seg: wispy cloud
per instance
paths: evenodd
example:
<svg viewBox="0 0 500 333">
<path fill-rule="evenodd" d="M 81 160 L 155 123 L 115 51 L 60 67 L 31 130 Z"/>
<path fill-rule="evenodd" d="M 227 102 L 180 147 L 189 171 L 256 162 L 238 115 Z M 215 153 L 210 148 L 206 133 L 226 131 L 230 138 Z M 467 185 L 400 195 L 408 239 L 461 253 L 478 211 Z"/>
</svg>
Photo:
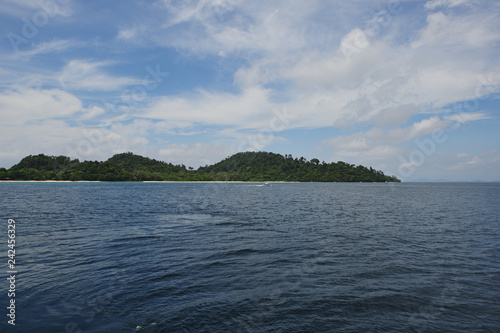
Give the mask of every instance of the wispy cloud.
<svg viewBox="0 0 500 333">
<path fill-rule="evenodd" d="M 65 89 L 76 90 L 105 91 L 111 91 L 120 90 L 127 86 L 137 84 L 141 84 L 142 80 L 129 77 L 118 77 L 112 76 L 106 73 L 103 68 L 112 64 L 112 63 L 105 61 L 97 62 L 86 60 L 73 60 L 68 62 L 58 77 L 60 83 Z"/>
<path fill-rule="evenodd" d="M 482 159 L 480 157 L 476 156 L 472 157 L 467 154 L 462 153 L 457 155 L 458 162 L 454 164 L 447 167 L 447 170 L 458 170 L 469 169 L 474 168 L 484 163 Z"/>
<path fill-rule="evenodd" d="M 483 120 L 492 118 L 487 114 L 482 112 L 471 113 L 467 113 L 463 112 L 463 113 L 448 115 L 450 116 L 446 116 L 446 119 L 450 120 L 455 122 L 464 124 L 472 121 Z"/>
<path fill-rule="evenodd" d="M 73 39 L 71 40 L 53 40 L 48 42 L 44 42 L 34 45 L 32 49 L 23 51 L 16 52 L 14 55 L 15 58 L 20 58 L 25 60 L 29 60 L 32 57 L 44 54 L 54 54 L 76 48 L 83 47 L 88 43 L 80 41 Z"/>
<path fill-rule="evenodd" d="M 429 134 L 439 129 L 445 128 L 453 124 L 450 122 L 441 120 L 439 117 L 435 116 L 414 123 L 404 128 L 396 128 L 387 131 L 377 127 L 375 127 L 365 132 L 360 132 L 346 136 L 337 136 L 324 141 L 323 144 L 329 145 L 336 151 L 348 151 L 365 152 L 371 150 L 375 147 L 380 146 L 397 146 L 401 144 L 421 137 Z"/>
<path fill-rule="evenodd" d="M 455 7 L 461 5 L 466 4 L 470 2 L 470 0 L 430 0 L 432 1 L 428 1 L 425 5 L 425 8 L 430 9 L 434 9 L 440 7 Z"/>
<path fill-rule="evenodd" d="M 25 16 L 29 17 L 38 12 L 42 13 L 42 12 L 53 17 L 57 15 L 66 17 L 71 15 L 73 13 L 71 1 L 63 1 L 59 2 L 53 1 L 43 1 L 21 0 L 3 0 L 0 4 L 0 13 L 2 13 L 16 17 L 21 17 Z"/>
<path fill-rule="evenodd" d="M 344 136 L 337 136 L 323 141 L 321 144 L 330 148 L 332 152 L 332 158 L 341 160 L 346 158 L 360 164 L 367 164 L 382 168 L 388 168 L 387 161 L 397 160 L 398 157 L 405 152 L 404 145 L 425 137 L 436 131 L 448 128 L 454 124 L 450 121 L 443 121 L 437 115 L 414 123 L 406 127 L 387 130 L 376 127 L 364 132 L 359 132 Z M 391 167 L 392 172 L 396 174 L 396 167 Z"/>
</svg>

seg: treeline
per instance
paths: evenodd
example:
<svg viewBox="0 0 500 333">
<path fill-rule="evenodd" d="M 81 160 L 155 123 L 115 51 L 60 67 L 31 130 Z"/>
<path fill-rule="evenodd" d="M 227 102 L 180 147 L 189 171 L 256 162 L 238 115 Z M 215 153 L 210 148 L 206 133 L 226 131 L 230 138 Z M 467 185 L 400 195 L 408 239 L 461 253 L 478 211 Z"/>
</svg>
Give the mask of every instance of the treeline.
<svg viewBox="0 0 500 333">
<path fill-rule="evenodd" d="M 372 182 L 399 181 L 396 177 L 384 176 L 383 172 L 361 166 L 357 166 L 343 162 L 327 163 L 314 159 L 308 161 L 304 158 L 294 158 L 290 155 L 285 155 L 263 152 L 251 152 L 239 153 L 227 158 L 220 162 L 210 166 L 201 167 L 196 170 L 184 165 L 175 165 L 141 156 L 129 152 L 115 155 L 106 161 L 81 161 L 64 156 L 31 155 L 24 158 L 17 164 L 8 169 L 0 168 L 0 180 L 59 180 L 82 181 L 290 181 L 313 182 Z"/>
<path fill-rule="evenodd" d="M 381 171 L 379 171 L 359 165 L 357 166 L 343 162 L 331 163 L 320 162 L 318 159 L 314 158 L 309 161 L 302 157 L 298 158 L 293 158 L 291 154 L 283 156 L 279 154 L 264 152 L 245 152 L 236 154 L 210 166 L 200 167 L 197 172 L 210 174 L 216 180 L 257 181 L 268 181 L 272 180 L 287 181 L 314 182 L 383 182 L 387 181 L 392 182 L 399 182 L 400 180 L 395 177 L 387 176 Z"/>
<path fill-rule="evenodd" d="M 81 162 L 77 159 L 71 159 L 65 156 L 48 156 L 43 154 L 27 156 L 18 163 L 7 170 L 0 168 L 0 180 L 59 180 L 82 181 L 174 181 L 211 180 L 208 178 L 200 178 L 197 173 L 187 169 L 184 165 L 176 165 L 140 156 L 129 152 L 115 155 L 106 161 L 102 162 L 96 161 L 85 161 Z"/>
</svg>

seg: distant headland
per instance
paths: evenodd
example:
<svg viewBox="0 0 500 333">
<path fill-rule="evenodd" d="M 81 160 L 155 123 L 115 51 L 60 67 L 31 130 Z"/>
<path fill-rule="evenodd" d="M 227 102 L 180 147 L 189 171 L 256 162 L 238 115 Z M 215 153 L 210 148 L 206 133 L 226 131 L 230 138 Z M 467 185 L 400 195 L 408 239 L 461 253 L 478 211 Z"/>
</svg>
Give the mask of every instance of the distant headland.
<svg viewBox="0 0 500 333">
<path fill-rule="evenodd" d="M 81 161 L 64 156 L 30 155 L 24 158 L 17 164 L 8 169 L 0 168 L 0 180 L 77 181 L 277 181 L 300 182 L 401 182 L 395 176 L 387 176 L 381 171 L 359 165 L 349 164 L 344 162 L 330 163 L 320 162 L 316 157 L 309 161 L 304 158 L 294 158 L 290 155 L 283 155 L 267 152 L 244 152 L 235 154 L 213 165 L 200 167 L 196 169 L 182 165 L 176 165 L 127 152 L 115 155 L 105 161 Z"/>
</svg>

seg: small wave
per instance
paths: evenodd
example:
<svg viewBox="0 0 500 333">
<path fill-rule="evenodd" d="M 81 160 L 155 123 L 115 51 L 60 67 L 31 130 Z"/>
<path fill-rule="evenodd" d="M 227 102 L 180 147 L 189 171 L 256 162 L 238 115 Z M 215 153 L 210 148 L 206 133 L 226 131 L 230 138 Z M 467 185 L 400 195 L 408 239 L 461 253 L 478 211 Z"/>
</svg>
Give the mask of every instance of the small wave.
<svg viewBox="0 0 500 333">
<path fill-rule="evenodd" d="M 116 243 L 111 245 L 111 247 L 119 247 L 123 245 L 122 243 L 132 241 L 146 239 L 159 239 L 162 237 L 158 235 L 130 235 L 132 236 L 117 238 L 110 240 L 110 243 Z"/>
<path fill-rule="evenodd" d="M 155 322 L 152 323 L 146 326 L 139 326 L 141 325 L 136 326 L 136 332 L 142 331 L 149 328 L 153 328 L 157 326 L 157 323 Z"/>
</svg>

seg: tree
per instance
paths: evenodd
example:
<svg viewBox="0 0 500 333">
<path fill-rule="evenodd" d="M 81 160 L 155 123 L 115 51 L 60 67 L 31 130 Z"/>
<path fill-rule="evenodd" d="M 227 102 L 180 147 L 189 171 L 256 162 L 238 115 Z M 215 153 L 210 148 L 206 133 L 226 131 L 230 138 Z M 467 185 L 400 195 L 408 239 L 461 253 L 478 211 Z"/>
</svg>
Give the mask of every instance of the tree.
<svg viewBox="0 0 500 333">
<path fill-rule="evenodd" d="M 129 152 L 115 155 L 105 162 L 72 160 L 65 156 L 46 156 L 42 154 L 34 156 L 27 156 L 8 170 L 0 167 L 0 179 L 37 180 L 49 179 L 66 180 L 136 181 L 157 180 L 174 180 L 178 181 L 191 180 L 217 180 L 224 181 L 229 180 L 252 181 L 316 181 L 328 182 L 337 181 L 400 181 L 395 177 L 385 176 L 382 172 L 359 165 L 350 164 L 340 161 L 336 163 L 320 163 L 318 159 L 314 158 L 309 162 L 303 157 L 293 159 L 292 155 L 283 155 L 267 152 L 244 152 L 235 154 L 213 165 L 201 167 L 197 169 L 183 165 L 175 165 L 141 156 Z"/>
</svg>

